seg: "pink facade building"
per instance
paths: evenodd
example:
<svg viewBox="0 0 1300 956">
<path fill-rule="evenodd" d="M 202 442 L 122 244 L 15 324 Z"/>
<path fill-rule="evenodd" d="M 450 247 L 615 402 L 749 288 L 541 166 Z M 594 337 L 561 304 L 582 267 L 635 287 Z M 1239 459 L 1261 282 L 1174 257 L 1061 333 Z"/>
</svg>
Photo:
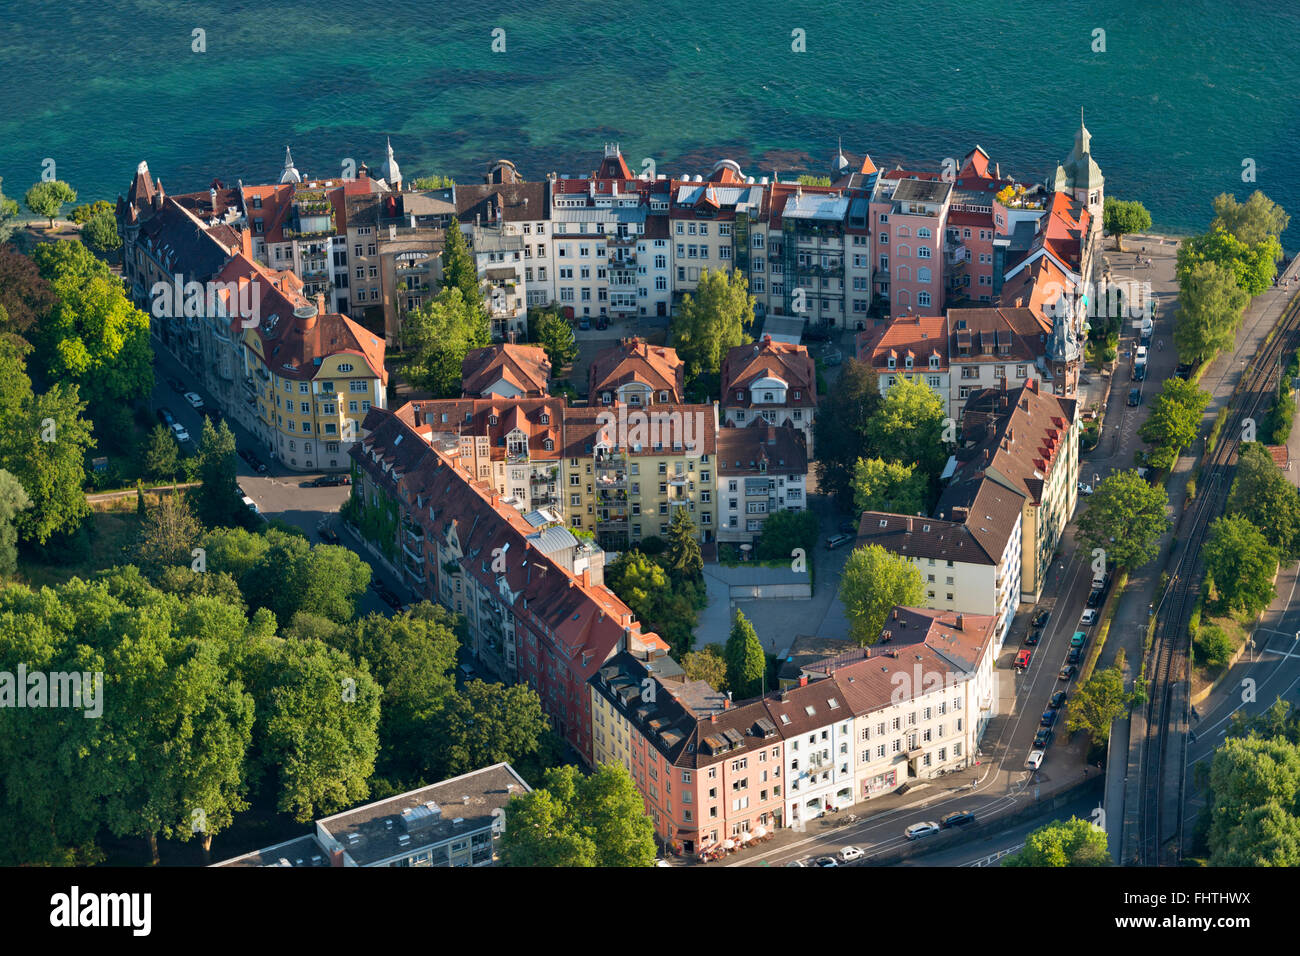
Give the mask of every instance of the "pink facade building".
<svg viewBox="0 0 1300 956">
<path fill-rule="evenodd" d="M 945 181 L 937 174 L 892 170 L 881 175 L 875 185 L 870 206 L 870 223 L 873 233 L 875 292 L 885 301 L 890 317 L 916 313 L 929 314 L 943 305 L 945 290 L 943 250 L 953 184 Z"/>
</svg>

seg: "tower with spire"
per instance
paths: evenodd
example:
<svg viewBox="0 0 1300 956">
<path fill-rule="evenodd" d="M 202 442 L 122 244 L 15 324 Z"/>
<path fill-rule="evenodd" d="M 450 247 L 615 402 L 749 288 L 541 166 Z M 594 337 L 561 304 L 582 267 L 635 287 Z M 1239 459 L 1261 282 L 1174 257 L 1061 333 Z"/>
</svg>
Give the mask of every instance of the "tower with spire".
<svg viewBox="0 0 1300 956">
<path fill-rule="evenodd" d="M 279 182 L 282 184 L 298 183 L 303 181 L 299 171 L 295 168 L 291 154 L 290 147 L 286 145 L 286 149 L 283 169 Z"/>
<path fill-rule="evenodd" d="M 1095 239 L 1101 235 L 1104 200 L 1104 178 L 1098 165 L 1091 155 L 1091 135 L 1084 123 L 1082 106 L 1080 112 L 1080 125 L 1075 135 L 1074 148 L 1065 161 L 1057 166 L 1049 186 L 1053 192 L 1065 192 L 1086 206 L 1092 219 L 1091 230 Z"/>
<path fill-rule="evenodd" d="M 387 138 L 386 157 L 380 169 L 380 176 L 389 186 L 393 191 L 400 192 L 402 185 L 402 175 L 399 167 L 395 159 L 391 142 L 391 138 Z"/>
</svg>

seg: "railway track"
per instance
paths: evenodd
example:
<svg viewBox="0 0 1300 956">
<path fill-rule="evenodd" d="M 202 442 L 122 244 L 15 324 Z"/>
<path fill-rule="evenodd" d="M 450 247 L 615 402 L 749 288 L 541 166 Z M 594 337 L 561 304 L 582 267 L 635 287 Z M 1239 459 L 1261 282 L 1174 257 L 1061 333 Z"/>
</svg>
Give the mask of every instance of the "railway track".
<svg viewBox="0 0 1300 956">
<path fill-rule="evenodd" d="M 1154 642 L 1147 663 L 1149 693 L 1142 750 L 1138 853 L 1135 863 L 1144 866 L 1175 865 L 1179 864 L 1188 699 L 1190 691 L 1190 639 L 1188 628 L 1205 573 L 1199 557 L 1210 525 L 1224 510 L 1233 475 L 1233 462 L 1248 419 L 1253 419 L 1258 429 L 1286 357 L 1300 345 L 1300 296 L 1288 303 L 1273 335 L 1255 356 L 1230 402 L 1233 409 L 1214 452 L 1203 462 L 1195 502 L 1181 515 L 1175 532 L 1179 539 L 1179 555 L 1158 609 Z"/>
</svg>

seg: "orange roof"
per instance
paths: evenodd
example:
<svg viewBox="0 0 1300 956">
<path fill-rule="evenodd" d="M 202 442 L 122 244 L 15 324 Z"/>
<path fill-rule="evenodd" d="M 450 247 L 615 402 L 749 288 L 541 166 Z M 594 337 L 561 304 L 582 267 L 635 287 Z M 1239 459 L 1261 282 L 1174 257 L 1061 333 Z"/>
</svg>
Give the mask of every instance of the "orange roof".
<svg viewBox="0 0 1300 956">
<path fill-rule="evenodd" d="M 858 359 L 878 370 L 889 370 L 888 359 L 893 352 L 896 362 L 896 370 L 905 366 L 902 357 L 909 353 L 914 354 L 916 367 L 929 369 L 930 355 L 938 354 L 940 370 L 948 370 L 948 321 L 946 316 L 899 316 L 883 328 L 860 333 L 858 339 Z"/>
</svg>

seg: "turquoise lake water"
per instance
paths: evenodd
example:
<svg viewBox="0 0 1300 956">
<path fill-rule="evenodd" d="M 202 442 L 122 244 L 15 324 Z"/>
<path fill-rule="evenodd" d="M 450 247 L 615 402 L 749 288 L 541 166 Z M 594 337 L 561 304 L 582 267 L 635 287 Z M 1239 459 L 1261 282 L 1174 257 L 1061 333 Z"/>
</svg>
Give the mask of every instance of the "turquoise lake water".
<svg viewBox="0 0 1300 956">
<path fill-rule="evenodd" d="M 474 182 L 492 157 L 512 158 L 527 178 L 590 172 L 606 140 L 618 140 L 634 170 L 649 156 L 663 174 L 706 172 L 717 158 L 734 157 L 750 175 L 825 171 L 841 135 L 847 154 L 932 168 L 980 143 L 1012 175 L 1039 181 L 1069 152 L 1082 105 L 1109 194 L 1144 201 L 1160 229 L 1191 232 L 1205 226 L 1213 194 L 1259 188 L 1300 214 L 1295 146 L 1300 136 L 1300 2 L 1102 1 L 1093 3 L 917 0 L 873 3 L 687 2 L 606 5 L 572 0 L 505 0 L 484 11 L 476 5 L 396 0 L 376 5 L 329 2 L 16 2 L 0 0 L 0 171 L 8 195 L 21 197 L 47 160 L 87 198 L 115 198 L 143 158 L 170 191 L 202 190 L 212 179 L 266 181 L 276 178 L 287 142 L 304 174 L 336 174 L 347 157 L 379 166 L 388 134 L 407 178 L 436 171 Z M 1255 161 L 1257 183 L 1242 182 L 1244 159 Z M 192 52 L 194 29 L 205 30 L 206 53 Z M 792 52 L 794 30 L 804 31 L 807 52 Z M 1092 52 L 1096 29 L 1105 30 L 1106 52 Z M 493 30 L 504 31 L 505 52 L 493 52 Z"/>
</svg>

